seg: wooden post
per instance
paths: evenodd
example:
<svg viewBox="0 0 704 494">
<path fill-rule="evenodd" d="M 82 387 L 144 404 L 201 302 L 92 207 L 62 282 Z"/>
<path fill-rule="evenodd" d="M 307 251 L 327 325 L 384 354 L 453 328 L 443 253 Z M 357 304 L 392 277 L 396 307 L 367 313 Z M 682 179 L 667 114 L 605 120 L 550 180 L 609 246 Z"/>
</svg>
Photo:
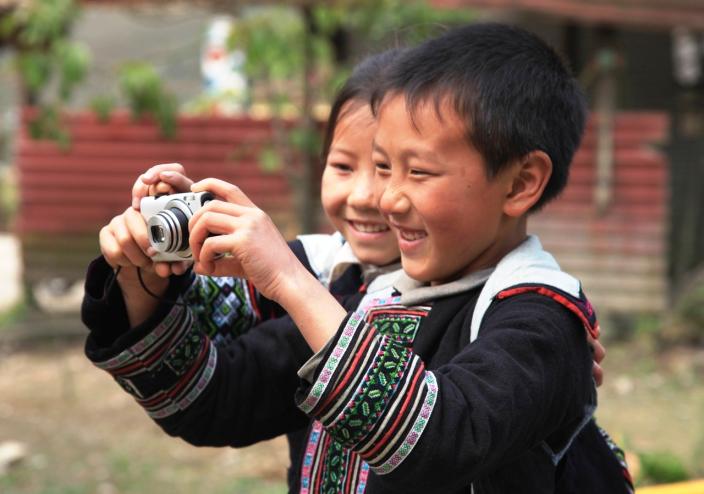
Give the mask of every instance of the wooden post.
<svg viewBox="0 0 704 494">
<path fill-rule="evenodd" d="M 595 90 L 595 108 L 597 127 L 596 174 L 596 180 L 594 192 L 594 201 L 598 215 L 603 215 L 607 213 L 613 195 L 614 155 L 614 118 L 616 107 L 616 88 L 615 61 L 616 55 L 614 50 L 608 47 L 602 49 L 597 55 L 598 73 Z"/>
</svg>

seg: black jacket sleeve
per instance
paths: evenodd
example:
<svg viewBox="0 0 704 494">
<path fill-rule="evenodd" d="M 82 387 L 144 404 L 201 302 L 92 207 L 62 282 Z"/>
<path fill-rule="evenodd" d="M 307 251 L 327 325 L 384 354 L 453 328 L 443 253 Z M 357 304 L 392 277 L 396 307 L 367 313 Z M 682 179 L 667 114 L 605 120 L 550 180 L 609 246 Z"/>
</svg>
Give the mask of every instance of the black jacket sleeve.
<svg viewBox="0 0 704 494">
<path fill-rule="evenodd" d="M 110 373 L 115 379 L 165 431 L 199 445 L 245 445 L 303 427 L 309 419 L 296 408 L 293 397 L 297 384 L 297 370 L 312 354 L 293 322 L 276 305 L 264 299 L 243 280 L 204 277 L 191 274 L 171 278 L 164 300 L 149 319 L 135 328 L 129 327 L 121 292 L 110 267 L 102 257 L 89 266 L 81 317 L 90 331 L 85 346 L 86 355 L 94 364 Z M 301 242 L 293 242 L 291 247 L 298 256 L 305 254 L 295 246 Z"/>
</svg>

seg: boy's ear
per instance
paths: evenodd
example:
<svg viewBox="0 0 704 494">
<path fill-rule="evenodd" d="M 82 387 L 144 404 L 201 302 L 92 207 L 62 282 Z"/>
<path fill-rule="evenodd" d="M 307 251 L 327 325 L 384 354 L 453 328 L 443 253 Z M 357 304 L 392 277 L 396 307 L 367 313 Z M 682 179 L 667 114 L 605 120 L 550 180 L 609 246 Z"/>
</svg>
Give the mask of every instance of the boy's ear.
<svg viewBox="0 0 704 494">
<path fill-rule="evenodd" d="M 529 153 L 519 159 L 511 170 L 511 181 L 504 205 L 504 213 L 512 217 L 519 217 L 527 213 L 531 208 L 540 199 L 552 173 L 552 162 L 550 158 L 545 152 L 537 150 Z"/>
</svg>

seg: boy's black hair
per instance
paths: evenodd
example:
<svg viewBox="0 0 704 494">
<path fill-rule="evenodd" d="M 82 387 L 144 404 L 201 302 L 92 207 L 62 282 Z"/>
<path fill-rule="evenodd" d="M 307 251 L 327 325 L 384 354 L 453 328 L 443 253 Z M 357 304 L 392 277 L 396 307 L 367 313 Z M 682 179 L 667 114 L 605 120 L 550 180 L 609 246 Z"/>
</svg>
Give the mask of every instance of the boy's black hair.
<svg viewBox="0 0 704 494">
<path fill-rule="evenodd" d="M 350 76 L 337 94 L 332 104 L 325 131 L 321 153 L 321 163 L 325 164 L 339 119 L 343 116 L 343 108 L 349 101 L 363 105 L 369 105 L 372 95 L 379 87 L 387 70 L 403 51 L 399 48 L 393 48 L 366 58 L 357 65 Z"/>
<path fill-rule="evenodd" d="M 483 23 L 457 28 L 406 51 L 387 72 L 384 82 L 372 95 L 372 106 L 376 112 L 384 97 L 393 93 L 404 95 L 412 119 L 419 104 L 432 101 L 441 119 L 441 103 L 448 101 L 465 124 L 469 141 L 482 155 L 486 162 L 488 177 L 493 177 L 510 162 L 536 150 L 542 150 L 551 158 L 553 166 L 552 175 L 542 196 L 531 210 L 537 210 L 560 193 L 567 181 L 570 163 L 582 137 L 586 116 L 586 105 L 583 93 L 557 53 L 538 37 L 520 28 L 494 23 Z"/>
</svg>

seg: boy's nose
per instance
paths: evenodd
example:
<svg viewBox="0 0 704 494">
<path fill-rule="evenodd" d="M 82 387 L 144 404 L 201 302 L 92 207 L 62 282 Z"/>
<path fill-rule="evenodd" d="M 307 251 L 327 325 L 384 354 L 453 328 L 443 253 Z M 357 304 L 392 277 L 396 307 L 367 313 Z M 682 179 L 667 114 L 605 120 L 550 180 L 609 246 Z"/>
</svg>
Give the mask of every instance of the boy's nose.
<svg viewBox="0 0 704 494">
<path fill-rule="evenodd" d="M 410 206 L 410 203 L 400 187 L 391 184 L 387 184 L 382 191 L 379 197 L 379 208 L 382 213 L 389 214 L 399 214 L 407 212 Z"/>
</svg>

